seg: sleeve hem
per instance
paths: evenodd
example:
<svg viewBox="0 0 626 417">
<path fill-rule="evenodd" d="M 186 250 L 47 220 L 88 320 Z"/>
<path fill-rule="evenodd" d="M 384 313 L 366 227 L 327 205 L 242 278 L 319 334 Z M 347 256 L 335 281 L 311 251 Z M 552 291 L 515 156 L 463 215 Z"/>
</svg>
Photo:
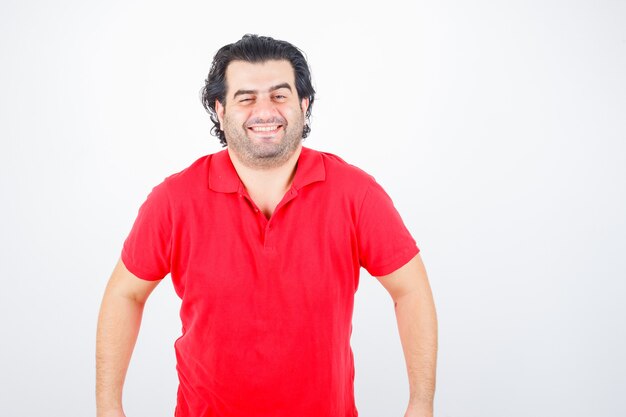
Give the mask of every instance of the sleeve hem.
<svg viewBox="0 0 626 417">
<path fill-rule="evenodd" d="M 373 276 L 384 276 L 392 273 L 407 263 L 421 251 L 415 244 L 413 246 L 406 249 L 399 255 L 391 261 L 381 266 L 375 267 L 366 268 L 369 274 Z"/>
<path fill-rule="evenodd" d="M 121 258 L 122 261 L 127 270 L 140 279 L 148 281 L 155 281 L 163 279 L 165 277 L 161 277 L 155 274 L 151 274 L 141 269 L 132 263 L 130 259 L 130 255 L 128 255 L 125 249 L 122 249 Z"/>
</svg>

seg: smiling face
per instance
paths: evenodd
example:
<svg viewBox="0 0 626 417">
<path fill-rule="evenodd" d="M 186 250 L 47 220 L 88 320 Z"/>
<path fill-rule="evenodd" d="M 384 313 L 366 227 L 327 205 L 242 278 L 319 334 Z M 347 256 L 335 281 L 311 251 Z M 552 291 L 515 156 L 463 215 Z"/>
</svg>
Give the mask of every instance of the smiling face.
<svg viewBox="0 0 626 417">
<path fill-rule="evenodd" d="M 299 100 L 295 85 L 294 71 L 288 60 L 271 60 L 261 63 L 253 63 L 242 61 L 234 61 L 229 64 L 226 71 L 226 83 L 227 87 L 225 105 L 216 100 L 216 112 L 226 137 L 228 147 L 243 164 L 251 168 L 264 169 L 281 166 L 290 158 L 301 145 L 305 113 L 308 106 L 308 99 Z"/>
</svg>

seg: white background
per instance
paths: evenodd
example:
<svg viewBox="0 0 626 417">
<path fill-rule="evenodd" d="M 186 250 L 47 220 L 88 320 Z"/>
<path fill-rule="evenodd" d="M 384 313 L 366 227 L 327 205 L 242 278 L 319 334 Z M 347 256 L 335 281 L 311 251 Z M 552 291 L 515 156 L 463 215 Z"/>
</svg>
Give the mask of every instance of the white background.
<svg viewBox="0 0 626 417">
<path fill-rule="evenodd" d="M 292 2 L 32 1 L 2 0 L 0 7 L 0 279 L 0 414 L 4 416 L 94 416 L 94 356 L 96 319 L 102 292 L 141 202 L 153 186 L 202 155 L 221 149 L 198 97 L 216 49 L 251 32 L 288 40 L 307 52 L 318 93 L 306 146 L 335 153 L 372 174 L 387 189 L 422 250 L 438 307 L 440 340 L 436 413 L 440 417 L 623 416 L 626 409 L 626 306 L 626 3 L 622 1 L 478 1 Z M 356 361 L 356 398 L 361 417 L 402 417 L 409 391 L 391 301 L 382 287 L 364 272 L 357 295 L 352 342 Z M 176 387 L 173 341 L 179 335 L 178 302 L 169 282 L 162 282 L 148 302 L 142 331 L 128 376 L 125 397 L 127 416 L 173 416 Z"/>
</svg>

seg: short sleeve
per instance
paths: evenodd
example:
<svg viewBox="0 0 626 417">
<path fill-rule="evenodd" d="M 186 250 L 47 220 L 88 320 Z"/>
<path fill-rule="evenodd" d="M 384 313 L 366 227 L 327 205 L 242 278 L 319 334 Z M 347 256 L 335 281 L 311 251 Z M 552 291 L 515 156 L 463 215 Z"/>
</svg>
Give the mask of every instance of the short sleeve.
<svg viewBox="0 0 626 417">
<path fill-rule="evenodd" d="M 140 208 L 132 228 L 123 245 L 121 257 L 124 264 L 129 271 L 138 277 L 147 280 L 158 280 L 164 278 L 170 271 L 172 223 L 169 200 L 165 181 L 155 187 Z"/>
<path fill-rule="evenodd" d="M 392 273 L 413 258 L 419 251 L 415 241 L 403 222 L 391 199 L 381 186 L 372 180 L 363 200 L 357 223 L 357 234 L 360 264 L 373 276 L 382 276 Z"/>
</svg>

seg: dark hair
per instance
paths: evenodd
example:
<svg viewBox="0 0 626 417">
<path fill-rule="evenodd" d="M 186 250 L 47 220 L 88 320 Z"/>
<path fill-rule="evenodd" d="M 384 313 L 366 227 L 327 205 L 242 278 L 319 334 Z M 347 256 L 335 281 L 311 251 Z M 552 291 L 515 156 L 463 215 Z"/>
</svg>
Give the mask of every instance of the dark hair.
<svg viewBox="0 0 626 417">
<path fill-rule="evenodd" d="M 234 43 L 223 46 L 214 56 L 210 71 L 201 92 L 201 102 L 209 114 L 214 126 L 211 130 L 212 135 L 218 137 L 223 147 L 227 145 L 224 133 L 220 128 L 220 123 L 216 113 L 215 104 L 216 99 L 225 106 L 226 86 L 226 69 L 231 62 L 237 60 L 253 63 L 261 63 L 270 60 L 286 60 L 290 62 L 295 74 L 295 82 L 299 100 L 309 98 L 309 105 L 305 115 L 307 121 L 303 129 L 302 138 L 306 138 L 310 131 L 309 120 L 314 100 L 315 91 L 312 85 L 310 70 L 303 52 L 293 45 L 285 41 L 277 40 L 270 37 L 246 34 L 242 39 Z"/>
</svg>

